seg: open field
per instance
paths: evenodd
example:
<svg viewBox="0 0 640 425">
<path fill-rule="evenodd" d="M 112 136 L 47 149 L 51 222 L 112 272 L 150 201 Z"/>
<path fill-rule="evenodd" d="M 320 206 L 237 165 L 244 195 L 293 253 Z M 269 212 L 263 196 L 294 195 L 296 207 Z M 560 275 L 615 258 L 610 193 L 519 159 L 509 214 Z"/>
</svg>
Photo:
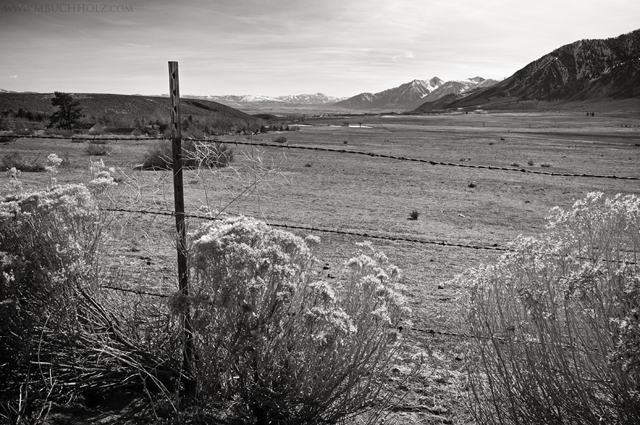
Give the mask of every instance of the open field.
<svg viewBox="0 0 640 425">
<path fill-rule="evenodd" d="M 202 204 L 228 213 L 254 216 L 276 223 L 470 245 L 503 248 L 519 234 L 533 235 L 544 231 L 546 215 L 553 206 L 568 207 L 591 191 L 640 194 L 640 182 L 632 180 L 547 176 L 527 173 L 433 165 L 356 155 L 265 147 L 233 146 L 235 161 L 231 168 L 209 172 L 185 171 L 186 213 L 201 214 Z M 328 147 L 463 164 L 523 168 L 542 171 L 640 177 L 640 115 L 627 113 L 597 114 L 594 118 L 580 113 L 501 113 L 418 116 L 359 116 L 340 118 L 309 118 L 299 132 L 285 132 L 289 145 Z M 417 329 L 457 333 L 464 331 L 455 304 L 459 289 L 445 283 L 464 269 L 497 259 L 497 251 L 371 239 L 375 247 L 382 249 L 393 263 L 402 269 Z M 467 423 L 471 421 L 465 407 L 464 338 L 411 330 L 412 353 L 425 353 L 425 365 L 416 377 L 398 386 L 408 394 L 388 419 L 397 423 Z M 111 277 L 106 283 L 152 291 L 168 291 L 177 287 L 171 217 L 118 213 L 111 229 L 113 240 L 107 266 Z M 114 201 L 119 208 L 172 209 L 173 196 L 170 171 L 134 171 L 147 149 L 157 141 L 113 140 L 111 155 L 102 157 L 106 166 L 118 167 L 119 184 Z M 87 181 L 90 156 L 85 151 L 86 144 L 66 140 L 18 139 L 0 146 L 0 156 L 17 151 L 30 158 L 56 153 L 62 157 L 67 153 L 71 164 L 60 169 L 59 183 Z M 317 231 L 322 240 L 316 252 L 327 279 L 340 279 L 341 264 L 354 252 L 354 243 L 363 238 Z M 25 189 L 47 183 L 46 173 L 21 173 Z M 253 141 L 270 142 L 281 134 L 270 133 L 253 136 Z M 255 169 L 262 170 L 264 181 L 250 186 Z M 236 136 L 224 136 L 219 139 L 232 144 Z M 408 218 L 413 210 L 421 213 L 416 221 Z M 341 126 L 345 120 L 353 126 L 362 123 L 362 128 Z"/>
</svg>

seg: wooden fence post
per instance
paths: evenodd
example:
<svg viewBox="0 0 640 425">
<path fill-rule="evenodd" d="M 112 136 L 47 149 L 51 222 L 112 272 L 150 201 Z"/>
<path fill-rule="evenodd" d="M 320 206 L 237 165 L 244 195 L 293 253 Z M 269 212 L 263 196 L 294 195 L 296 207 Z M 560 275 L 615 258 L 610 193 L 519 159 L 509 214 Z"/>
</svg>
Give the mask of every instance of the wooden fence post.
<svg viewBox="0 0 640 425">
<path fill-rule="evenodd" d="M 183 166 L 181 140 L 181 131 L 178 62 L 169 61 L 169 68 L 171 111 L 171 122 L 172 158 L 176 225 L 177 235 L 177 247 L 179 288 L 181 296 L 189 296 L 188 272 L 186 252 L 186 232 L 184 206 L 183 175 Z M 193 338 L 191 324 L 190 310 L 187 303 L 187 310 L 183 313 L 184 335 L 183 360 L 183 369 L 186 376 L 185 387 L 187 394 L 195 395 L 195 377 L 193 371 Z"/>
</svg>

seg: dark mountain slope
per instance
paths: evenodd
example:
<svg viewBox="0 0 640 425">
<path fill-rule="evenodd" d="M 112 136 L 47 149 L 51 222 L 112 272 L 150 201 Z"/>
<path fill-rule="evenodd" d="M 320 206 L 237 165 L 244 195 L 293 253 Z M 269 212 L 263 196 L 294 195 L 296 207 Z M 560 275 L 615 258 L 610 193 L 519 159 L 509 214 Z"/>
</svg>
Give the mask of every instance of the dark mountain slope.
<svg viewBox="0 0 640 425">
<path fill-rule="evenodd" d="M 418 112 L 422 113 L 427 112 L 436 111 L 444 109 L 450 104 L 456 100 L 461 98 L 463 96 L 458 94 L 453 93 L 449 93 L 436 100 L 432 101 L 428 101 L 424 103 L 417 109 L 413 112 Z"/>
<path fill-rule="evenodd" d="M 491 87 L 478 91 L 452 103 L 449 107 L 460 107 L 481 106 L 499 98 L 515 101 L 523 100 L 566 101 L 576 101 L 606 99 L 623 99 L 640 97 L 640 29 L 618 37 L 601 40 L 582 40 L 561 47 L 522 68 L 510 77 Z"/>
</svg>

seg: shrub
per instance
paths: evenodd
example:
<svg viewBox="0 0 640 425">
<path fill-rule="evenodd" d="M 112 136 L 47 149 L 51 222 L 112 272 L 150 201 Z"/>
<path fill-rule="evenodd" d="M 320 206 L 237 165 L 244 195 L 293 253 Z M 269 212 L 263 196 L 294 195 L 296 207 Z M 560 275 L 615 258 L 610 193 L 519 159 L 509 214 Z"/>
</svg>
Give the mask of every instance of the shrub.
<svg viewBox="0 0 640 425">
<path fill-rule="evenodd" d="M 41 172 L 45 171 L 45 166 L 42 162 L 38 157 L 29 161 L 23 157 L 20 152 L 14 152 L 3 155 L 0 161 L 0 171 L 6 171 L 14 168 L 17 170 L 25 172 Z"/>
<path fill-rule="evenodd" d="M 420 214 L 417 210 L 413 210 L 410 214 L 409 218 L 412 220 L 417 220 Z"/>
<path fill-rule="evenodd" d="M 14 383 L 6 376 L 29 364 L 29 358 L 37 347 L 39 334 L 46 320 L 51 329 L 57 329 L 62 333 L 57 336 L 59 343 L 73 345 L 74 327 L 70 324 L 75 320 L 74 301 L 75 297 L 74 288 L 87 282 L 100 234 L 96 225 L 98 214 L 89 191 L 82 185 L 56 186 L 46 191 L 12 195 L 0 200 L 0 294 L 0 326 L 3 339 L 0 345 L 0 374 L 3 382 Z"/>
<path fill-rule="evenodd" d="M 494 265 L 476 268 L 456 279 L 468 289 L 467 307 L 470 328 L 478 361 L 478 368 L 470 374 L 475 416 L 479 423 L 600 423 L 635 424 L 640 419 L 640 278 L 638 260 L 640 245 L 640 197 L 629 195 L 605 199 L 601 193 L 591 193 L 585 199 L 577 201 L 568 212 L 555 207 L 549 220 L 548 232 L 539 238 L 519 237 L 512 245 L 513 252 L 507 253 Z"/>
<path fill-rule="evenodd" d="M 70 155 L 69 151 L 64 151 L 61 164 L 60 163 L 60 167 L 67 168 L 71 166 Z"/>
<path fill-rule="evenodd" d="M 91 140 L 87 142 L 86 151 L 89 155 L 96 156 L 100 156 L 109 155 L 112 151 L 112 146 L 108 145 L 107 141 L 103 140 Z"/>
<path fill-rule="evenodd" d="M 188 168 L 205 166 L 213 168 L 216 167 L 221 168 L 229 165 L 234 159 L 233 150 L 223 143 L 219 142 L 214 143 L 194 141 L 186 139 L 182 140 L 183 160 L 183 165 Z M 168 169 L 172 168 L 172 143 L 169 139 L 158 143 L 150 148 L 145 155 L 142 166 L 143 169 Z"/>
<path fill-rule="evenodd" d="M 195 370 L 198 397 L 229 401 L 226 407 L 234 411 L 234 415 L 246 422 L 263 424 L 332 423 L 382 402 L 382 386 L 394 355 L 403 342 L 397 331 L 408 313 L 398 278 L 398 269 L 388 264 L 384 254 L 373 251 L 368 244 L 361 249 L 371 249 L 370 256 L 362 252 L 348 262 L 348 280 L 339 288 L 319 279 L 314 271 L 318 268 L 308 244 L 318 241 L 313 236 L 304 240 L 288 232 L 272 229 L 262 222 L 250 218 L 236 217 L 204 226 L 192 235 L 193 245 L 190 258 L 193 293 L 189 298 L 175 296 L 171 304 L 174 312 L 181 313 L 188 304 L 193 315 L 193 333 L 196 356 Z"/>
<path fill-rule="evenodd" d="M 288 139 L 286 137 L 282 136 L 276 138 L 272 141 L 279 143 L 286 143 Z"/>
<path fill-rule="evenodd" d="M 22 128 L 20 129 L 16 129 L 12 131 L 12 134 L 19 136 L 29 136 L 33 135 L 33 130 L 28 128 Z"/>
<path fill-rule="evenodd" d="M 155 144 L 148 149 L 144 157 L 142 165 L 142 169 L 170 169 L 172 166 L 172 148 L 171 141 L 162 141 Z"/>
<path fill-rule="evenodd" d="M 105 392 L 141 391 L 145 382 L 164 389 L 160 374 L 168 370 L 170 376 L 180 376 L 157 355 L 159 346 L 166 349 L 168 337 L 157 330 L 173 335 L 167 320 L 150 316 L 154 312 L 149 302 L 114 300 L 114 293 L 103 294 L 98 286 L 99 254 L 105 222 L 104 213 L 99 212 L 94 196 L 112 184 L 100 163 L 92 163 L 93 180 L 89 183 L 90 189 L 82 185 L 53 186 L 43 191 L 11 195 L 0 199 L 0 366 L 0 417 L 7 423 L 41 423 L 54 401 L 68 400 L 82 395 L 101 397 Z M 57 167 L 62 160 L 53 154 L 49 156 L 50 167 Z M 19 175 L 16 171 L 10 177 L 14 180 Z"/>
<path fill-rule="evenodd" d="M 535 165 L 534 164 L 534 161 L 530 159 L 528 161 L 528 165 L 531 166 Z"/>
<path fill-rule="evenodd" d="M 199 167 L 204 166 L 212 168 L 216 167 L 220 168 L 228 166 L 234 159 L 233 150 L 223 143 L 217 141 L 213 143 L 192 141 L 188 140 L 183 147 L 183 151 L 185 151 L 185 160 L 184 165 L 187 167 Z"/>
</svg>

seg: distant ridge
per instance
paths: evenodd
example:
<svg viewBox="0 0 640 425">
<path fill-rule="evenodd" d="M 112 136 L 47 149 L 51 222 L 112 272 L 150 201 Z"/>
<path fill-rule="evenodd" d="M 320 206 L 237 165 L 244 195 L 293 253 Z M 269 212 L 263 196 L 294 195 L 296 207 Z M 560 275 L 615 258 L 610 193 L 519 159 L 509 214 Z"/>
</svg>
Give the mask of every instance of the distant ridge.
<svg viewBox="0 0 640 425">
<path fill-rule="evenodd" d="M 108 117 L 118 125 L 129 127 L 136 120 L 145 124 L 157 120 L 162 120 L 166 122 L 170 121 L 170 101 L 168 97 L 131 95 L 107 94 L 76 93 L 71 95 L 79 101 L 85 116 L 84 121 L 89 123 L 96 122 L 96 117 Z M 188 99 L 181 99 L 181 115 L 185 120 L 189 117 L 198 118 L 214 123 L 224 123 L 226 127 L 235 126 L 239 128 L 258 125 L 262 121 L 258 118 L 219 103 L 206 100 L 195 101 Z M 28 111 L 49 114 L 54 111 L 50 100 L 54 97 L 53 93 L 22 93 L 0 92 L 0 110 L 10 109 L 16 111 L 21 108 Z"/>
<path fill-rule="evenodd" d="M 598 101 L 616 99 L 640 99 L 640 29 L 614 38 L 589 40 L 581 40 L 561 47 L 527 65 L 508 78 L 488 88 L 476 91 L 452 102 L 445 108 L 466 108 L 473 107 L 510 108 L 522 101 L 548 101 L 565 102 Z M 415 112 L 431 110 L 432 106 L 426 104 L 416 108 Z"/>
</svg>

